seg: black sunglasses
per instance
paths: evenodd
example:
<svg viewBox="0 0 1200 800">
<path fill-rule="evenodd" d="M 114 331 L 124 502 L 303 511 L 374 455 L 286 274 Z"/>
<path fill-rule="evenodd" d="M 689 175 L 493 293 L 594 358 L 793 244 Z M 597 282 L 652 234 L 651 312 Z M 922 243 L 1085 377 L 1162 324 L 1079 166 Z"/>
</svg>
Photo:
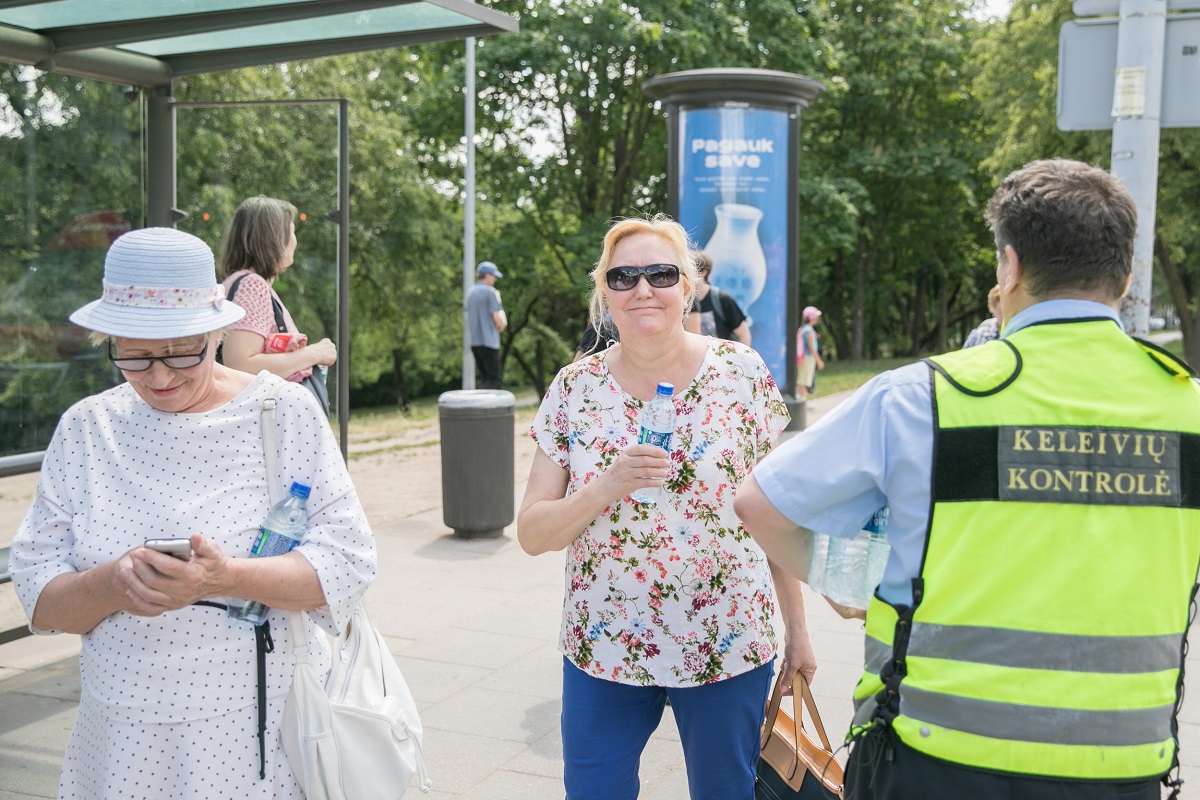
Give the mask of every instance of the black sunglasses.
<svg viewBox="0 0 1200 800">
<path fill-rule="evenodd" d="M 207 338 L 204 347 L 199 353 L 153 357 L 138 357 L 134 358 L 118 357 L 114 354 L 111 340 L 108 346 L 108 358 L 115 367 L 125 372 L 140 372 L 149 370 L 154 361 L 160 361 L 169 368 L 179 370 L 192 368 L 201 364 L 205 357 L 209 346 Z"/>
<path fill-rule="evenodd" d="M 605 275 L 606 283 L 609 289 L 616 291 L 625 291 L 634 289 L 643 274 L 649 285 L 655 288 L 666 288 L 676 285 L 680 278 L 680 271 L 677 266 L 669 264 L 653 264 L 641 267 L 627 266 L 621 266 L 609 269 Z"/>
</svg>

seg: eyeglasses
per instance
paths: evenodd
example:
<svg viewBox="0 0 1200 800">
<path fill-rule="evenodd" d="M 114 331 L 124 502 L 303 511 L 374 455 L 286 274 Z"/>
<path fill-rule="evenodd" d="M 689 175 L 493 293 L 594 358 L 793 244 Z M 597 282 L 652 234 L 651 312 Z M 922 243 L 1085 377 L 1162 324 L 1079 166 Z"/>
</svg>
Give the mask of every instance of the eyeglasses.
<svg viewBox="0 0 1200 800">
<path fill-rule="evenodd" d="M 181 370 L 196 367 L 204 361 L 209 345 L 207 339 L 203 348 L 199 353 L 190 354 L 132 358 L 118 357 L 114 354 L 110 340 L 108 348 L 108 358 L 115 367 L 125 372 L 141 372 L 149 370 L 155 361 L 160 361 L 170 369 Z"/>
<path fill-rule="evenodd" d="M 680 278 L 680 271 L 677 266 L 669 264 L 653 264 L 641 267 L 627 266 L 621 266 L 609 269 L 606 273 L 605 277 L 608 288 L 615 291 L 625 291 L 633 289 L 638 283 L 643 274 L 649 285 L 655 288 L 666 288 L 676 285 Z"/>
</svg>

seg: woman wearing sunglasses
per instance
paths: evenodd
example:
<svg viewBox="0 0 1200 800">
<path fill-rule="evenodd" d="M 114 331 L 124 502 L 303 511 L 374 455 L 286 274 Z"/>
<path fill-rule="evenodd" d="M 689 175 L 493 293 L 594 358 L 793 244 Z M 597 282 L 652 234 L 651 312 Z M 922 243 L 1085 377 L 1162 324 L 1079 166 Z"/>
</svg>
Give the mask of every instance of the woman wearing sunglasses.
<svg viewBox="0 0 1200 800">
<path fill-rule="evenodd" d="M 758 355 L 744 345 L 685 332 L 682 321 L 694 298 L 697 272 L 685 230 L 672 220 L 661 217 L 617 221 L 608 231 L 593 275 L 592 320 L 609 313 L 619 332 L 620 344 L 564 367 L 553 381 L 530 432 L 538 445 L 518 520 L 518 539 L 530 555 L 566 549 L 566 592 L 559 646 L 564 656 L 562 730 L 567 800 L 631 800 L 639 795 L 638 759 L 669 698 L 682 741 L 692 800 L 751 800 L 764 710 L 779 642 L 771 626 L 778 596 L 785 621 L 781 675 L 815 672 L 798 581 L 775 570 L 735 517 L 732 496 L 755 463 L 768 452 L 789 419 L 776 386 Z M 638 443 L 639 416 L 661 381 L 674 384 L 677 421 L 669 451 Z M 643 505 L 629 496 L 637 489 L 662 486 L 658 502 Z"/>
</svg>

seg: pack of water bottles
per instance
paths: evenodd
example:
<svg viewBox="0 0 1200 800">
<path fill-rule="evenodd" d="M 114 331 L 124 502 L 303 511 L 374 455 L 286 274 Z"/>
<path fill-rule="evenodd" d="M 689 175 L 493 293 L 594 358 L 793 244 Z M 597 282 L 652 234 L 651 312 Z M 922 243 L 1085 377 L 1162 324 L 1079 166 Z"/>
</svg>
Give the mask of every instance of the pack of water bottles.
<svg viewBox="0 0 1200 800">
<path fill-rule="evenodd" d="M 835 537 L 819 533 L 814 536 L 813 551 L 809 574 L 809 587 L 842 606 L 865 610 L 882 578 L 890 553 L 890 546 L 886 537 L 889 509 L 885 506 L 875 512 L 863 528 L 854 537 Z"/>
</svg>

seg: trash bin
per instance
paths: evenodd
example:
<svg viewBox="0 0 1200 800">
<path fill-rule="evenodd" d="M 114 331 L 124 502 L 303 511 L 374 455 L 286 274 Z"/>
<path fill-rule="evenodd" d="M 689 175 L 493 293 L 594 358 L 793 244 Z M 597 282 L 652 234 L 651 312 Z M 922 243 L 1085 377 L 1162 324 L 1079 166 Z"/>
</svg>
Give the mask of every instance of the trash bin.
<svg viewBox="0 0 1200 800">
<path fill-rule="evenodd" d="M 439 413 L 443 518 L 445 526 L 454 530 L 456 535 L 467 538 L 497 537 L 514 519 L 514 418 L 515 398 L 510 392 L 490 389 L 448 391 L 439 396 Z"/>
</svg>

